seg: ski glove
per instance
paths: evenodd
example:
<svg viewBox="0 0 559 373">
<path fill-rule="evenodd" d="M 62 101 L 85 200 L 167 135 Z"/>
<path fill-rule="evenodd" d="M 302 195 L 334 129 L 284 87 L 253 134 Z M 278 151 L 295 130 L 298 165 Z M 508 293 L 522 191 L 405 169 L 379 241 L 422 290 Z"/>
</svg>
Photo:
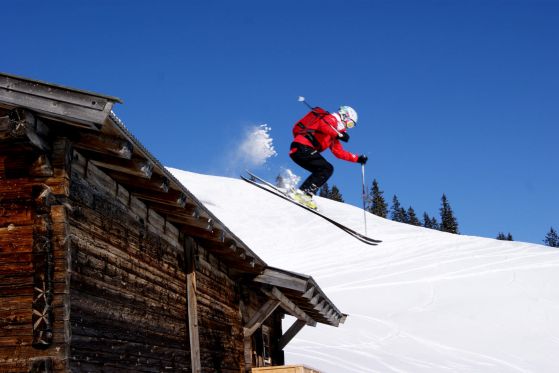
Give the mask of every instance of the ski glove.
<svg viewBox="0 0 559 373">
<path fill-rule="evenodd" d="M 341 133 L 340 133 L 339 137 L 338 137 L 340 141 L 347 142 L 349 141 L 349 136 L 347 132 L 343 132 Z"/>
<path fill-rule="evenodd" d="M 361 163 L 359 164 L 365 165 L 367 163 L 368 157 L 365 155 L 360 155 L 359 157 L 358 155 L 357 163 Z"/>
</svg>

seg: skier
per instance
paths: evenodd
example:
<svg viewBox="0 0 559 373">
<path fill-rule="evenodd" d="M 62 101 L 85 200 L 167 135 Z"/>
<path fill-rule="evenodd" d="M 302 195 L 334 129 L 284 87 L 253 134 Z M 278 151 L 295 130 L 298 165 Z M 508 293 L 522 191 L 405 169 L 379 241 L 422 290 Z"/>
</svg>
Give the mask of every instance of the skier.
<svg viewBox="0 0 559 373">
<path fill-rule="evenodd" d="M 357 155 L 345 150 L 339 141 L 348 142 L 349 138 L 346 130 L 355 126 L 359 117 L 355 110 L 348 106 L 341 106 L 337 112 L 329 113 L 323 109 L 318 107 L 313 108 L 308 114 L 295 124 L 293 131 L 294 139 L 291 145 L 289 155 L 295 163 L 312 174 L 302 183 L 299 189 L 290 191 L 289 196 L 298 202 L 316 210 L 317 206 L 313 198 L 317 191 L 332 175 L 334 168 L 320 153 L 329 147 L 335 157 L 351 162 L 355 162 L 365 165 L 368 159 L 367 155 Z"/>
</svg>

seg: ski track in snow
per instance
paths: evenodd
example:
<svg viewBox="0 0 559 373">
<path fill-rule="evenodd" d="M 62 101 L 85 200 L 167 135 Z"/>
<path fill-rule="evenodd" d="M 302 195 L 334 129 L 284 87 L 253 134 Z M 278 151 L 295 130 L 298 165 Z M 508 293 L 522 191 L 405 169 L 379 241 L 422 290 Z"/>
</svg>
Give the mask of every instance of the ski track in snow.
<svg viewBox="0 0 559 373">
<path fill-rule="evenodd" d="M 363 244 L 321 219 L 241 180 L 202 175 L 170 169 L 182 183 L 259 256 L 271 266 L 311 275 L 340 310 L 349 314 L 346 323 L 337 328 L 322 325 L 304 328 L 286 347 L 286 364 L 302 363 L 314 367 L 324 373 L 407 372 L 416 373 L 431 372 L 559 372 L 559 357 L 555 352 L 559 347 L 559 251 L 539 245 L 449 234 L 393 222 L 367 214 L 367 230 L 371 236 L 385 241 L 374 247 Z M 363 232 L 363 211 L 355 207 L 318 198 L 320 211 L 359 231 Z"/>
</svg>

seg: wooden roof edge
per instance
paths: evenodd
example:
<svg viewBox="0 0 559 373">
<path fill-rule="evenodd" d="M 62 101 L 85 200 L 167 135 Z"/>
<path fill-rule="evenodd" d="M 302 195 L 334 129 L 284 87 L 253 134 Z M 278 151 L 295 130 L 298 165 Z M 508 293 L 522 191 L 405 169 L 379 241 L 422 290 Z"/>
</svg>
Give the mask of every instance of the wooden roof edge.
<svg viewBox="0 0 559 373">
<path fill-rule="evenodd" d="M 70 91 L 104 98 L 113 102 L 123 104 L 123 100 L 117 97 L 90 91 L 78 89 L 58 84 L 30 78 L 14 74 L 2 72 L 0 70 L 0 76 L 4 76 L 10 78 L 21 80 L 46 86 L 53 87 L 59 89 Z"/>
<path fill-rule="evenodd" d="M 45 118 L 67 123 L 77 127 L 83 127 L 97 131 L 101 129 L 114 105 L 122 102 L 119 98 L 76 89 L 19 76 L 0 72 L 0 105 L 12 108 L 22 107 L 36 113 Z"/>
<path fill-rule="evenodd" d="M 262 273 L 254 278 L 253 281 L 269 286 L 290 290 L 291 291 L 285 293 L 286 296 L 295 298 L 299 301 L 308 304 L 310 308 L 316 309 L 317 311 L 324 319 L 323 321 L 316 320 L 337 327 L 339 323 L 343 323 L 347 317 L 347 314 L 342 313 L 335 305 L 325 294 L 313 278 L 310 276 L 277 268 L 273 267 L 266 267 Z M 328 315 L 322 310 L 327 310 L 331 313 Z M 319 310 L 315 305 L 320 304 Z M 295 297 L 291 294 L 299 294 Z"/>
</svg>

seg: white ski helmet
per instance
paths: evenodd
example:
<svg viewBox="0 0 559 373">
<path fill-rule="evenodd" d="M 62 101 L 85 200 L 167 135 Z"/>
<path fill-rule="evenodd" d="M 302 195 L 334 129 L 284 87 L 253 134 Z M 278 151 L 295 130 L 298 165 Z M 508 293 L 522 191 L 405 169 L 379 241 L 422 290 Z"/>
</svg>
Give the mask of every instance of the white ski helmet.
<svg viewBox="0 0 559 373">
<path fill-rule="evenodd" d="M 341 106 L 338 111 L 338 115 L 339 114 L 342 121 L 346 127 L 347 128 L 351 128 L 355 126 L 358 120 L 358 115 L 357 113 L 352 107 L 348 106 Z"/>
</svg>

